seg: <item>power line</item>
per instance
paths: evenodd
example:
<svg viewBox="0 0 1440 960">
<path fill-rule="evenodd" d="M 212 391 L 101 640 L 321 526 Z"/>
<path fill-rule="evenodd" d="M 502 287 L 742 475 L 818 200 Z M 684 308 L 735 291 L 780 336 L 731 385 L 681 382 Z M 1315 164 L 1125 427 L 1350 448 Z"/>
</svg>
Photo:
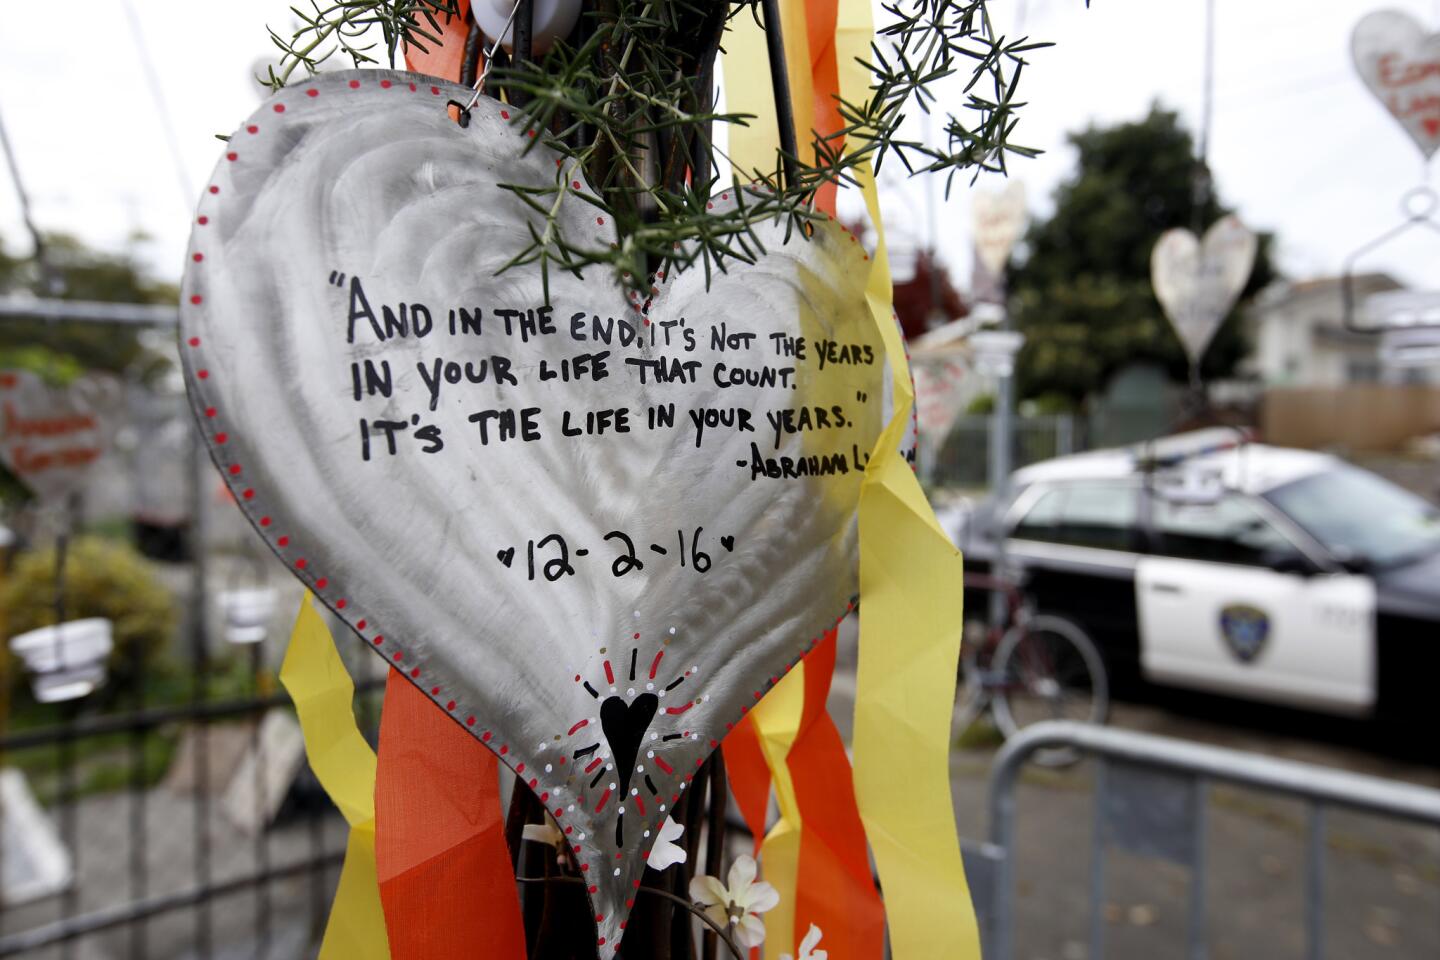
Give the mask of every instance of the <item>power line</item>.
<svg viewBox="0 0 1440 960">
<path fill-rule="evenodd" d="M 18 202 L 23 223 L 31 236 L 33 247 L 33 257 L 39 267 L 42 282 L 48 296 L 59 296 L 63 291 L 63 281 L 52 267 L 48 258 L 45 241 L 34 220 L 28 192 L 25 187 L 16 157 L 2 118 L 0 118 L 0 148 L 3 152 Z"/>
<path fill-rule="evenodd" d="M 162 87 L 153 67 L 139 19 L 130 0 L 119 0 L 125 14 L 144 76 L 163 131 L 181 194 L 182 207 L 189 213 L 195 203 L 195 195 L 183 161 L 178 138 L 172 122 Z"/>
</svg>

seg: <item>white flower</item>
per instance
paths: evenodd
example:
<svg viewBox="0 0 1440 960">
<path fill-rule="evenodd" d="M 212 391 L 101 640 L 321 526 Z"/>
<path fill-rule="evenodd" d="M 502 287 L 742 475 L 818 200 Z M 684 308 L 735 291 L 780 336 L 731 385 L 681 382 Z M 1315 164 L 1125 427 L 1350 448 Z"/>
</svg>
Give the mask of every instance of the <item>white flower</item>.
<svg viewBox="0 0 1440 960">
<path fill-rule="evenodd" d="M 758 946 L 765 940 L 765 930 L 759 914 L 774 908 L 780 901 L 779 893 L 767 882 L 755 880 L 756 864 L 752 856 L 742 855 L 736 859 L 729 872 L 728 887 L 716 878 L 706 875 L 693 878 L 689 890 L 691 898 L 704 908 L 706 915 L 719 926 L 732 926 L 734 940 L 740 946 L 747 949 Z"/>
<path fill-rule="evenodd" d="M 647 862 L 650 868 L 659 871 L 664 870 L 673 865 L 687 861 L 687 850 L 673 841 L 679 840 L 685 827 L 675 822 L 672 818 L 667 816 L 661 825 L 655 842 L 651 849 Z"/>
<path fill-rule="evenodd" d="M 822 935 L 821 929 L 817 925 L 812 923 L 800 944 L 798 955 L 794 960 L 828 960 L 828 951 L 815 949 Z M 782 954 L 780 960 L 791 960 L 790 954 Z"/>
<path fill-rule="evenodd" d="M 560 850 L 564 848 L 564 835 L 547 818 L 545 822 L 537 824 L 528 824 L 523 827 L 521 840 L 547 844 Z"/>
</svg>

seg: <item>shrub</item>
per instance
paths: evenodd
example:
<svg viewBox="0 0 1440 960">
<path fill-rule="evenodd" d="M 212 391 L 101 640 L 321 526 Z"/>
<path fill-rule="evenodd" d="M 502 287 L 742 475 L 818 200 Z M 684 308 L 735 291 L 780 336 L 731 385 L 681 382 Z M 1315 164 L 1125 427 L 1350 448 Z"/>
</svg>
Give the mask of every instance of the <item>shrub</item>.
<svg viewBox="0 0 1440 960">
<path fill-rule="evenodd" d="M 174 599 L 138 552 L 127 546 L 93 538 L 79 538 L 70 544 L 65 571 L 65 620 L 100 617 L 112 620 L 115 646 L 110 659 L 110 686 L 115 693 L 126 689 L 133 682 L 137 656 L 148 665 L 160 654 L 174 631 L 177 610 Z M 54 548 L 25 553 L 15 563 L 0 592 L 0 601 L 5 611 L 5 624 L 10 636 L 54 623 L 55 555 Z M 4 651 L 14 683 L 29 682 L 24 667 L 9 653 L 8 644 Z"/>
</svg>

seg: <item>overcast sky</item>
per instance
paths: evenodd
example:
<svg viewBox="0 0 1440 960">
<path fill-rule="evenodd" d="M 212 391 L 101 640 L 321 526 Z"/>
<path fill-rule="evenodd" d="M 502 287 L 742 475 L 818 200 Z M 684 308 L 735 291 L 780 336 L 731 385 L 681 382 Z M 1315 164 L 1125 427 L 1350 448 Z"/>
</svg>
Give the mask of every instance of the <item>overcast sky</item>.
<svg viewBox="0 0 1440 960">
<path fill-rule="evenodd" d="M 0 108 L 43 229 L 69 231 L 100 247 L 120 248 L 136 230 L 151 236 L 144 256 L 164 277 L 179 277 L 193 198 L 222 149 L 213 134 L 230 131 L 258 104 L 249 73 L 253 63 L 267 52 L 266 24 L 287 25 L 291 16 L 284 0 L 135 0 L 147 49 L 177 136 L 184 181 L 167 147 L 159 107 L 150 93 L 121 0 L 59 0 L 48 4 L 10 4 L 0 41 Z M 1346 254 L 1396 223 L 1401 194 L 1427 179 L 1419 152 L 1360 82 L 1350 64 L 1348 40 L 1353 23 L 1373 6 L 1362 0 L 1216 0 L 1216 74 L 1211 159 L 1221 197 L 1252 226 L 1278 234 L 1281 267 L 1294 278 L 1337 272 Z M 1074 159 L 1064 142 L 1066 132 L 1088 125 L 1140 118 L 1156 99 L 1198 122 L 1202 97 L 1204 0 L 1094 0 L 1087 11 L 1082 0 L 993 0 L 998 24 L 1009 33 L 1022 15 L 1025 32 L 1058 45 L 1036 53 L 1021 85 L 1026 106 L 1015 140 L 1048 152 L 1012 168 L 1026 183 L 1032 210 L 1044 214 L 1056 184 L 1070 173 Z M 1430 283 L 1440 254 L 1440 235 L 1417 236 L 1363 263 L 1363 267 L 1395 270 L 1415 285 Z M 969 260 L 967 199 L 961 189 L 938 219 L 941 251 L 962 275 Z M 896 242 L 924 242 L 924 193 L 892 188 L 888 216 Z M 0 181 L 0 237 L 12 254 L 28 250 L 9 181 Z M 1431 0 L 1386 0 L 1378 5 L 1404 9 L 1440 29 L 1440 4 Z"/>
</svg>

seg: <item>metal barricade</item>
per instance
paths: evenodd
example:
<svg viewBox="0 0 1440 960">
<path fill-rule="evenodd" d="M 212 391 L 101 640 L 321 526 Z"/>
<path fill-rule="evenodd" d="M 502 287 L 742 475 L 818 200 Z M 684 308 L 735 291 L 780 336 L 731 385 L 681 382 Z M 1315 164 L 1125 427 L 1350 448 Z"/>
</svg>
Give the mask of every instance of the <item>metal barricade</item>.
<svg viewBox="0 0 1440 960">
<path fill-rule="evenodd" d="M 1104 957 L 1103 899 L 1107 841 L 1117 817 L 1146 819 L 1138 832 L 1154 852 L 1189 864 L 1194 880 L 1190 883 L 1187 956 L 1194 960 L 1208 956 L 1206 923 L 1206 802 L 1212 782 L 1252 788 L 1304 802 L 1307 812 L 1304 893 L 1306 956 L 1314 960 L 1324 957 L 1323 927 L 1326 813 L 1330 808 L 1345 808 L 1440 829 L 1440 791 L 1328 768 L 1148 734 L 1071 722 L 1044 722 L 1025 729 L 1001 748 L 992 764 L 989 793 L 990 843 L 965 845 L 966 864 L 985 941 L 986 960 L 1009 960 L 1013 955 L 1016 818 L 1016 785 L 1027 760 L 1040 750 L 1070 748 L 1097 761 L 1094 780 L 1095 824 L 1091 848 L 1089 903 L 1089 958 Z M 1145 795 L 1145 809 L 1137 809 L 1118 797 Z"/>
</svg>

